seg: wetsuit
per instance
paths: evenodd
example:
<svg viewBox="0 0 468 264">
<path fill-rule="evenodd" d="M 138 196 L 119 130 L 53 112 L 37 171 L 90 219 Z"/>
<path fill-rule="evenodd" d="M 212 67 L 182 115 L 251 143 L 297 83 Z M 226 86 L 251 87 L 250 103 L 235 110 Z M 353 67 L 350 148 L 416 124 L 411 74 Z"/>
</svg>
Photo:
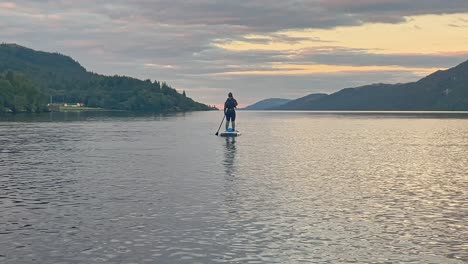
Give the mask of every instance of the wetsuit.
<svg viewBox="0 0 468 264">
<path fill-rule="evenodd" d="M 231 121 L 233 121 L 234 122 L 236 118 L 236 113 L 235 108 L 238 104 L 236 100 L 233 98 L 228 98 L 226 101 L 224 106 L 226 118 L 228 122 Z"/>
</svg>

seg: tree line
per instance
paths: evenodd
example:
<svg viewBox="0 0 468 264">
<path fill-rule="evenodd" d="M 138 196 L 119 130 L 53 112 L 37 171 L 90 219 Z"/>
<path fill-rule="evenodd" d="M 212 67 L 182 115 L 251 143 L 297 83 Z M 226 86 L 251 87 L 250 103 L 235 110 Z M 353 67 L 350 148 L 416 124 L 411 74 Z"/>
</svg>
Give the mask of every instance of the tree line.
<svg viewBox="0 0 468 264">
<path fill-rule="evenodd" d="M 47 105 L 47 97 L 34 87 L 33 83 L 21 75 L 14 74 L 13 72 L 8 72 L 4 75 L 0 75 L 0 111 L 9 112 L 41 112 L 47 110 L 46 103 Z"/>
<path fill-rule="evenodd" d="M 0 111 L 23 112 L 38 112 L 46 110 L 47 103 L 51 101 L 55 103 L 84 103 L 87 107 L 92 107 L 115 110 L 144 111 L 158 112 L 165 111 L 192 111 L 211 110 L 209 106 L 197 102 L 186 96 L 185 91 L 181 94 L 164 82 L 144 80 L 123 76 L 106 76 L 89 72 L 77 62 L 70 57 L 55 53 L 40 52 L 13 44 L 0 44 Z"/>
</svg>

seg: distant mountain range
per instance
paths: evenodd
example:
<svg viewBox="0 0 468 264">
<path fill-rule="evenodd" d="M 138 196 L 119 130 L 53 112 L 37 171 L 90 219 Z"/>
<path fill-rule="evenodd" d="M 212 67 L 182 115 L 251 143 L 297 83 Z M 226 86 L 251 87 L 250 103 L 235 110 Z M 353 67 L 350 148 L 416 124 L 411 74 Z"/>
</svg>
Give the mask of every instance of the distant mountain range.
<svg viewBox="0 0 468 264">
<path fill-rule="evenodd" d="M 401 84 L 375 84 L 354 88 L 346 88 L 330 95 L 324 94 L 312 94 L 289 102 L 281 105 L 268 108 L 268 110 L 346 110 L 391 111 L 468 111 L 468 60 L 456 67 L 442 71 L 438 71 L 416 82 Z"/>
<path fill-rule="evenodd" d="M 272 98 L 271 99 L 267 99 L 263 100 L 251 105 L 246 107 L 240 110 L 267 110 L 273 108 L 278 107 L 287 103 L 291 101 L 290 99 Z"/>
<path fill-rule="evenodd" d="M 280 110 L 307 110 L 310 104 L 317 100 L 319 100 L 329 95 L 322 93 L 318 93 L 316 94 L 311 94 L 306 96 L 299 99 L 293 100 L 285 104 L 274 107 L 269 108 L 271 109 Z"/>
<path fill-rule="evenodd" d="M 185 92 L 180 93 L 163 82 L 144 80 L 123 76 L 105 76 L 90 72 L 70 57 L 56 53 L 52 53 L 37 51 L 14 44 L 0 44 L 0 112 L 36 112 L 47 111 L 47 102 L 74 103 L 83 103 L 87 106 L 108 109 L 152 112 L 169 111 L 184 111 L 211 110 L 209 106 L 194 101 L 186 96 Z"/>
</svg>

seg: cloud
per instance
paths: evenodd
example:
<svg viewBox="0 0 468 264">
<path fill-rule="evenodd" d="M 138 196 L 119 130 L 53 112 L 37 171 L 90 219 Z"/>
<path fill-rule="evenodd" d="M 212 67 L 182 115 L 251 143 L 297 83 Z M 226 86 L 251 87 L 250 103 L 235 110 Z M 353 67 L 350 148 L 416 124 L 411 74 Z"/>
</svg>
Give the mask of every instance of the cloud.
<svg viewBox="0 0 468 264">
<path fill-rule="evenodd" d="M 335 48 L 331 49 L 325 50 L 322 49 L 302 50 L 290 59 L 298 63 L 311 62 L 322 64 L 357 66 L 387 66 L 398 65 L 406 67 L 422 68 L 427 67 L 431 67 L 448 68 L 460 63 L 464 58 L 468 58 L 468 51 L 451 53 L 425 54 L 375 54 L 369 53 L 364 50 L 360 50 L 341 48 Z"/>
<path fill-rule="evenodd" d="M 468 13 L 466 14 L 457 14 L 441 16 L 439 15 L 429 15 L 412 17 L 408 17 L 406 23 L 394 24 L 370 23 L 359 26 L 340 27 L 333 29 L 317 29 L 291 30 L 281 31 L 285 36 L 302 39 L 294 43 L 284 42 L 280 39 L 275 42 L 262 43 L 249 41 L 249 39 L 230 40 L 226 41 L 218 40 L 214 42 L 215 46 L 223 49 L 240 51 L 259 50 L 291 51 L 305 49 L 313 47 L 316 48 L 324 46 L 337 47 L 342 47 L 366 50 L 372 53 L 384 54 L 419 53 L 432 54 L 446 52 L 455 52 L 467 49 L 467 44 L 465 30 L 464 28 L 449 28 L 449 25 L 462 19 L 468 19 Z M 268 37 L 267 33 L 264 38 Z"/>
<path fill-rule="evenodd" d="M 423 77 L 440 69 L 437 68 L 419 68 L 396 66 L 353 66 L 314 64 L 276 64 L 278 65 L 273 65 L 268 69 L 258 69 L 247 71 L 229 71 L 218 73 L 222 75 L 262 75 L 266 76 L 271 75 L 308 75 L 319 74 L 342 73 L 360 73 L 364 72 L 368 73 L 373 72 L 413 72 L 415 75 Z"/>
<path fill-rule="evenodd" d="M 468 12 L 468 0 L 453 0 L 449 1 L 441 0 L 359 0 L 355 1 L 343 0 L 322 0 L 300 1 L 289 0 L 281 1 L 268 1 L 268 5 L 263 0 L 243 1 L 191 0 L 157 0 L 153 1 L 139 0 L 127 1 L 123 0 L 105 1 L 92 1 L 88 0 L 76 1 L 50 0 L 46 1 L 18 0 L 19 5 L 32 7 L 44 12 L 76 11 L 106 15 L 112 19 L 125 21 L 136 20 L 169 25 L 193 25 L 216 26 L 223 25 L 230 31 L 239 33 L 254 32 L 268 32 L 299 28 L 327 28 L 339 26 L 359 25 L 365 22 L 384 22 L 397 23 L 403 21 L 406 16 L 426 14 L 444 14 Z"/>
<path fill-rule="evenodd" d="M 0 8 L 3 9 L 14 9 L 16 8 L 16 4 L 13 2 L 0 2 Z"/>
<path fill-rule="evenodd" d="M 467 58 L 468 40 L 463 33 L 468 20 L 468 0 L 372 0 L 346 1 L 342 0 L 278 1 L 152 0 L 75 1 L 69 0 L 17 0 L 0 3 L 0 41 L 13 42 L 40 50 L 55 51 L 72 56 L 91 71 L 112 75 L 116 74 L 167 81 L 176 88 L 185 90 L 196 99 L 212 104 L 224 99 L 226 89 L 238 92 L 249 102 L 270 96 L 281 97 L 303 96 L 310 91 L 330 91 L 367 82 L 391 82 L 417 80 L 422 73 L 433 69 L 451 67 Z"/>
<path fill-rule="evenodd" d="M 218 79 L 210 79 L 203 76 L 195 76 L 189 80 L 185 79 L 175 80 L 174 83 L 181 89 L 186 90 L 188 95 L 198 98 L 204 97 L 204 100 L 215 103 L 222 103 L 225 98 L 228 91 L 232 91 L 241 104 L 250 104 L 265 98 L 278 97 L 294 99 L 313 93 L 331 93 L 340 89 L 360 86 L 373 83 L 399 83 L 413 81 L 419 78 L 410 72 L 363 72 L 358 74 L 348 73 L 317 74 L 309 75 L 250 75 L 228 76 L 222 76 Z M 278 87 L 281 87 L 281 93 L 278 93 Z M 205 88 L 212 88 L 208 93 Z"/>
</svg>

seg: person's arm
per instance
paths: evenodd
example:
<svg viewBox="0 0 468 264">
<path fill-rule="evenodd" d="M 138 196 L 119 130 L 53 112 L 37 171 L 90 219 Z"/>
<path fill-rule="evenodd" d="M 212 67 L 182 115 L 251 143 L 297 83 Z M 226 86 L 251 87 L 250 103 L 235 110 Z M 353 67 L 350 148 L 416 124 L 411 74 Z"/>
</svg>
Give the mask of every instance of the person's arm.
<svg viewBox="0 0 468 264">
<path fill-rule="evenodd" d="M 236 99 L 234 99 L 235 104 L 235 108 L 237 108 L 238 104 Z"/>
<path fill-rule="evenodd" d="M 223 109 L 224 113 L 226 113 L 227 105 L 227 100 L 224 105 L 224 111 Z"/>
</svg>

